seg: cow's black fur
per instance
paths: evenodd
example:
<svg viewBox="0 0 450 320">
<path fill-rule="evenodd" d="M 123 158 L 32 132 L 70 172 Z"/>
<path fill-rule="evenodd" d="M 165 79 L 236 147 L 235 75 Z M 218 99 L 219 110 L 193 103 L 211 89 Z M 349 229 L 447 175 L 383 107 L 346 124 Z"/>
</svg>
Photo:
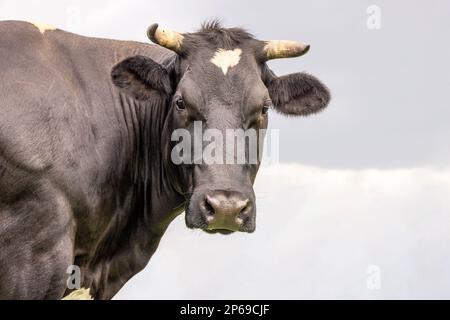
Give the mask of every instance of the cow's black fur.
<svg viewBox="0 0 450 320">
<path fill-rule="evenodd" d="M 135 56 L 126 59 L 121 63 L 114 67 L 111 73 L 113 81 L 119 88 L 125 88 L 135 99 L 142 100 L 146 100 L 151 99 L 151 95 L 155 93 L 162 99 L 171 95 L 172 91 L 169 73 L 165 68 L 151 59 L 143 56 Z M 153 99 L 157 99 L 156 95 Z"/>
<path fill-rule="evenodd" d="M 271 99 L 278 112 L 293 115 L 305 115 L 319 111 L 328 104 L 329 94 L 325 86 L 312 76 L 300 73 L 278 78 L 269 70 L 261 53 L 262 44 L 241 28 L 225 29 L 216 22 L 207 24 L 197 33 L 186 34 L 181 56 L 157 46 L 132 42 L 87 38 L 57 30 L 42 33 L 30 23 L 10 21 L 0 23 L 0 112 L 0 298 L 58 299 L 70 292 L 66 285 L 66 270 L 71 264 L 81 267 L 81 287 L 90 288 L 95 299 L 109 299 L 134 275 L 146 266 L 169 223 L 186 208 L 186 222 L 189 227 L 204 227 L 204 222 L 196 209 L 206 190 L 214 189 L 238 190 L 254 201 L 252 186 L 259 165 L 225 166 L 174 166 L 170 161 L 170 134 L 174 128 L 191 128 L 192 119 L 202 120 L 205 126 L 218 129 L 254 127 L 258 129 L 267 127 L 267 116 L 260 111 Z M 217 48 L 232 49 L 238 46 L 243 52 L 240 63 L 224 77 L 221 70 L 209 62 Z M 174 108 L 174 99 L 184 98 L 188 106 L 185 111 Z M 254 231 L 254 215 L 240 231 Z"/>
<path fill-rule="evenodd" d="M 256 42 L 252 34 L 242 28 L 223 28 L 219 20 L 212 20 L 202 24 L 202 28 L 195 33 L 186 35 L 186 41 L 183 42 L 183 50 L 188 53 L 197 50 L 198 48 L 211 46 L 211 45 L 217 48 L 231 49 L 246 42 Z"/>
<path fill-rule="evenodd" d="M 277 77 L 265 66 L 262 77 L 267 87 L 276 111 L 286 115 L 308 115 L 322 111 L 327 105 L 331 97 L 328 89 L 315 77 L 306 73 L 296 73 L 283 76 Z"/>
</svg>

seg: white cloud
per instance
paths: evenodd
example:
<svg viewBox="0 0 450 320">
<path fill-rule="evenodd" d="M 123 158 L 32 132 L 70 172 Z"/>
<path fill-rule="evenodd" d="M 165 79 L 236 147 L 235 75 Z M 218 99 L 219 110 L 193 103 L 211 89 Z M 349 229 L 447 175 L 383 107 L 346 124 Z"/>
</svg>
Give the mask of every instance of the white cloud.
<svg viewBox="0 0 450 320">
<path fill-rule="evenodd" d="M 341 298 L 450 298 L 450 278 L 447 268 L 450 262 L 449 240 L 450 212 L 450 170 L 423 168 L 391 170 L 332 170 L 296 165 L 282 165 L 278 167 L 261 168 L 256 184 L 258 208 L 257 229 L 254 234 L 237 234 L 229 236 L 214 236 L 186 229 L 182 215 L 173 222 L 146 269 L 131 280 L 115 298 L 161 299 L 165 298 L 196 299 L 220 299 Z M 379 266 L 381 273 L 379 290 L 370 290 L 367 285 L 371 265 Z"/>
</svg>

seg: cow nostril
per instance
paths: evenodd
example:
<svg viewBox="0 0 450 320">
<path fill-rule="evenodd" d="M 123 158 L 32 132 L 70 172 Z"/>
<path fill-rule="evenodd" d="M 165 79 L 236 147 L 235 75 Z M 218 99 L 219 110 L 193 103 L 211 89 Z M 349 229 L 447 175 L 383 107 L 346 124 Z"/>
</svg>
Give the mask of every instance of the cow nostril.
<svg viewBox="0 0 450 320">
<path fill-rule="evenodd" d="M 206 196 L 204 203 L 206 213 L 213 215 L 215 212 L 214 204 L 212 199 L 208 196 Z"/>
<path fill-rule="evenodd" d="M 238 205 L 239 209 L 240 207 L 239 214 L 243 214 L 245 215 L 249 213 L 250 211 L 250 203 L 249 199 L 248 199 L 241 201 L 242 202 Z"/>
</svg>

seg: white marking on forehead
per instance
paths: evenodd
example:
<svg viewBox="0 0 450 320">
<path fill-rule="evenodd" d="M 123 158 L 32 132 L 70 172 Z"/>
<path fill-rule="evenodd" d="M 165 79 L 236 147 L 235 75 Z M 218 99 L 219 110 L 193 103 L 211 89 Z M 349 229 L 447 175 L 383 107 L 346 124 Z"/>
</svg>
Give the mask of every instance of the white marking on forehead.
<svg viewBox="0 0 450 320">
<path fill-rule="evenodd" d="M 229 68 L 236 66 L 239 62 L 242 51 L 240 48 L 237 48 L 233 50 L 218 49 L 215 53 L 214 57 L 210 60 L 213 64 L 220 67 L 225 76 L 227 73 Z"/>
<path fill-rule="evenodd" d="M 43 34 L 48 30 L 56 30 L 56 27 L 53 26 L 49 24 L 42 23 L 30 22 L 31 23 L 37 28 L 39 29 L 39 31 Z"/>
</svg>

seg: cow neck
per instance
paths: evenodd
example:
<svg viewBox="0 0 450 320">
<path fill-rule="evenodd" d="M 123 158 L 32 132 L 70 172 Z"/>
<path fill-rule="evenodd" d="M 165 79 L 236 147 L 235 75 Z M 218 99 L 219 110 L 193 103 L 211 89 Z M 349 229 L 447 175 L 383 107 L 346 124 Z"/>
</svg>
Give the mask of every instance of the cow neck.
<svg viewBox="0 0 450 320">
<path fill-rule="evenodd" d="M 168 114 L 167 99 L 155 101 L 140 101 L 121 95 L 121 106 L 125 115 L 128 137 L 128 141 L 130 150 L 128 162 L 127 174 L 134 187 L 134 205 L 135 209 L 133 214 L 138 216 L 140 225 L 144 224 L 148 229 L 153 230 L 159 224 L 165 222 L 159 220 L 165 220 L 154 210 L 161 210 L 165 205 L 162 203 L 169 203 L 169 207 L 175 207 L 179 205 L 179 196 L 173 188 L 165 164 L 162 142 L 162 131 Z"/>
</svg>

